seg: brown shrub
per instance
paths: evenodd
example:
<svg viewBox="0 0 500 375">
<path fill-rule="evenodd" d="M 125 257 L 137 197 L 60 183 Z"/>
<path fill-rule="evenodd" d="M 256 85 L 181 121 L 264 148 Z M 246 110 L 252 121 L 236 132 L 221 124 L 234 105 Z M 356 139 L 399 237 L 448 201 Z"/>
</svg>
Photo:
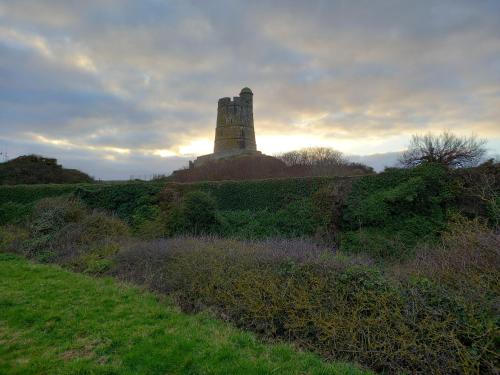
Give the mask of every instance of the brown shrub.
<svg viewBox="0 0 500 375">
<path fill-rule="evenodd" d="M 422 276 L 398 280 L 386 276 L 367 260 L 336 255 L 327 249 L 301 241 L 242 242 L 205 237 L 200 239 L 182 238 L 144 243 L 133 243 L 115 257 L 114 274 L 126 280 L 142 283 L 153 289 L 171 294 L 186 311 L 194 311 L 207 307 L 223 318 L 268 337 L 291 340 L 328 358 L 357 361 L 379 371 L 394 373 L 466 373 L 493 372 L 495 359 L 494 345 L 495 325 L 493 321 L 462 299 L 450 294 L 447 289 Z"/>
<path fill-rule="evenodd" d="M 442 234 L 442 242 L 435 246 L 426 246 L 417 250 L 415 258 L 401 265 L 394 266 L 393 270 L 398 276 L 406 278 L 416 276 L 428 278 L 455 291 L 469 300 L 474 301 L 483 306 L 498 309 L 500 290 L 500 233 L 488 227 L 478 219 L 470 220 L 458 216 L 449 224 L 448 229 Z"/>
<path fill-rule="evenodd" d="M 12 252 L 16 253 L 20 252 L 21 247 L 23 242 L 28 238 L 29 234 L 27 230 L 20 226 L 8 225 L 4 226 L 0 226 L 0 252 Z"/>
</svg>

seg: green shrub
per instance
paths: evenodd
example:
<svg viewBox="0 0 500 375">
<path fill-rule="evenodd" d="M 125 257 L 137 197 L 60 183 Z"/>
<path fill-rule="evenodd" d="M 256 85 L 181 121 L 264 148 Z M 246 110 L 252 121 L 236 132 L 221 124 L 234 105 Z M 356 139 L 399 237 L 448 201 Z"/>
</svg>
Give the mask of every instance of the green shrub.
<svg viewBox="0 0 500 375">
<path fill-rule="evenodd" d="M 76 223 L 82 220 L 86 214 L 86 208 L 79 200 L 60 197 L 43 199 L 37 202 L 33 209 L 31 221 L 29 227 L 30 236 L 24 245 L 24 251 L 28 256 L 47 259 L 53 255 L 53 249 L 57 246 L 56 241 L 60 231 L 66 226 L 71 223 Z"/>
<path fill-rule="evenodd" d="M 220 224 L 217 214 L 217 208 L 216 201 L 207 193 L 200 191 L 192 191 L 183 196 L 180 202 L 180 211 L 185 228 L 185 231 L 195 234 L 209 233 L 213 233 L 217 231 Z"/>
<path fill-rule="evenodd" d="M 84 217 L 81 223 L 82 229 L 83 229 L 80 243 L 94 243 L 103 239 L 116 237 L 127 236 L 129 233 L 129 229 L 127 225 L 117 217 L 108 214 L 104 212 L 95 211 Z"/>
<path fill-rule="evenodd" d="M 118 244 L 112 241 L 94 243 L 91 247 L 77 257 L 72 258 L 69 264 L 73 269 L 86 273 L 95 275 L 99 274 L 103 274 L 111 269 L 112 263 L 111 258 L 118 252 L 120 248 Z"/>
<path fill-rule="evenodd" d="M 353 179 L 344 179 L 329 184 L 316 191 L 312 196 L 312 201 L 314 208 L 313 213 L 318 225 L 316 229 L 316 233 L 319 237 L 328 242 L 332 242 L 338 245 L 342 226 L 342 216 L 346 203 L 347 198 L 352 188 Z"/>
<path fill-rule="evenodd" d="M 372 176 L 366 176 L 354 182 L 352 190 L 349 194 L 343 214 L 343 232 L 341 245 L 343 250 L 353 252 L 366 252 L 375 256 L 402 257 L 407 257 L 417 243 L 427 241 L 435 241 L 445 226 L 450 209 L 454 204 L 454 200 L 458 191 L 446 168 L 436 165 L 425 165 L 411 169 L 389 169 L 380 174 Z"/>
<path fill-rule="evenodd" d="M 34 207 L 29 229 L 29 238 L 23 243 L 23 251 L 27 256 L 36 258 L 41 261 L 53 261 L 64 263 L 78 256 L 93 246 L 117 238 L 129 235 L 128 226 L 118 218 L 99 211 L 90 212 L 80 200 L 72 198 L 57 197 L 40 200 Z"/>
<path fill-rule="evenodd" d="M 293 238 L 300 237 L 310 237 L 314 235 L 319 224 L 319 220 L 314 214 L 314 208 L 310 199 L 304 199 L 292 202 L 283 208 L 273 212 L 269 210 L 255 211 L 244 210 L 234 211 L 224 211 L 220 213 L 222 224 L 221 230 L 217 233 L 226 237 L 245 239 L 261 239 L 275 237 Z"/>
<path fill-rule="evenodd" d="M 247 181 L 230 181 L 187 183 L 166 183 L 159 181 L 142 182 L 136 181 L 117 183 L 70 184 L 59 184 L 0 186 L 0 202 L 11 202 L 25 204 L 32 204 L 42 198 L 73 195 L 79 197 L 88 207 L 103 209 L 115 213 L 122 219 L 132 225 L 132 217 L 140 207 L 159 204 L 161 206 L 168 202 L 178 202 L 180 197 L 191 191 L 196 191 L 200 190 L 211 195 L 215 200 L 219 209 L 224 211 L 241 210 L 257 211 L 268 210 L 273 211 L 286 207 L 289 203 L 309 197 L 320 188 L 336 181 L 350 180 L 350 178 L 321 177 L 311 178 L 289 178 Z"/>
<path fill-rule="evenodd" d="M 25 204 L 13 202 L 7 202 L 0 205 L 0 225 L 13 224 L 19 224 L 23 222 L 27 218 L 31 212 L 32 207 L 31 204 Z"/>
<path fill-rule="evenodd" d="M 260 239 L 276 237 L 281 234 L 277 225 L 276 213 L 268 210 L 255 211 L 245 210 L 234 210 L 232 211 L 221 211 L 220 214 L 222 224 L 220 233 L 222 236 L 244 240 L 245 239 Z M 285 233 L 281 235 L 285 237 Z"/>
<path fill-rule="evenodd" d="M 219 209 L 223 211 L 244 210 L 255 211 L 259 211 L 267 209 L 273 211 L 286 207 L 291 202 L 311 197 L 314 192 L 326 185 L 338 181 L 350 180 L 352 178 L 346 177 L 312 177 L 310 178 L 283 178 L 259 180 L 235 181 L 222 181 L 190 183 L 167 183 L 166 188 L 178 192 L 181 196 L 190 191 L 195 191 L 200 190 L 210 194 L 215 200 Z"/>
<path fill-rule="evenodd" d="M 131 223 L 133 217 L 141 207 L 152 205 L 156 200 L 156 196 L 165 184 L 157 182 L 128 182 L 126 183 L 104 184 L 96 188 L 92 187 L 88 188 L 82 187 L 77 189 L 74 193 L 77 196 L 91 208 L 103 209 L 114 213 L 123 220 Z"/>
<path fill-rule="evenodd" d="M 150 239 L 163 238 L 168 237 L 171 233 L 167 221 L 167 216 L 164 212 L 159 211 L 153 218 L 145 220 L 137 224 L 133 228 L 133 234 L 137 237 L 143 239 Z"/>
</svg>

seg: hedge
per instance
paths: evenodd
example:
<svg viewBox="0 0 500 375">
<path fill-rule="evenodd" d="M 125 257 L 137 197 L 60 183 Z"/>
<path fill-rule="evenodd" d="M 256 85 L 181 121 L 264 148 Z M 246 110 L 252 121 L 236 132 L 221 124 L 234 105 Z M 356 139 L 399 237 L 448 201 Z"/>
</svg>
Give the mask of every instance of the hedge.
<svg viewBox="0 0 500 375">
<path fill-rule="evenodd" d="M 90 208 L 100 208 L 112 211 L 123 219 L 130 220 L 136 209 L 155 203 L 157 194 L 166 187 L 176 190 L 182 195 L 190 191 L 200 190 L 209 193 L 216 201 L 218 208 L 225 211 L 240 210 L 260 211 L 265 210 L 277 210 L 285 207 L 290 203 L 310 196 L 321 187 L 347 177 L 314 177 L 312 178 L 293 178 L 239 181 L 227 181 L 188 183 L 167 183 L 155 181 L 145 182 L 131 182 L 84 184 L 52 184 L 0 186 L 0 207 L 13 203 L 30 206 L 36 201 L 43 198 L 73 194 L 79 196 Z M 6 215 L 0 215 L 0 221 L 5 223 L 9 222 Z"/>
<path fill-rule="evenodd" d="M 357 177 L 312 177 L 308 178 L 287 178 L 258 180 L 238 181 L 223 181 L 191 183 L 168 183 L 167 186 L 183 194 L 188 191 L 201 190 L 211 194 L 215 199 L 220 210 L 228 211 L 237 210 L 245 210 L 256 211 L 268 209 L 269 210 L 277 210 L 285 207 L 290 203 L 305 198 L 310 198 L 317 191 L 321 188 L 337 181 L 349 179 Z"/>
</svg>

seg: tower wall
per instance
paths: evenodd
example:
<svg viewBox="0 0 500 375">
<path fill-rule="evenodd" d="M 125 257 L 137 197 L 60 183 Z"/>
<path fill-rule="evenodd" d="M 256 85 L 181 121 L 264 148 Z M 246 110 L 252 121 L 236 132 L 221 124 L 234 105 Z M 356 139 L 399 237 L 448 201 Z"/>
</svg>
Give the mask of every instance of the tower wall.
<svg viewBox="0 0 500 375">
<path fill-rule="evenodd" d="M 256 151 L 256 146 L 253 116 L 253 94 L 250 89 L 244 88 L 238 97 L 234 97 L 233 100 L 227 97 L 219 99 L 218 104 L 216 131 L 214 147 L 214 153 L 221 153 L 243 151 Z"/>
</svg>

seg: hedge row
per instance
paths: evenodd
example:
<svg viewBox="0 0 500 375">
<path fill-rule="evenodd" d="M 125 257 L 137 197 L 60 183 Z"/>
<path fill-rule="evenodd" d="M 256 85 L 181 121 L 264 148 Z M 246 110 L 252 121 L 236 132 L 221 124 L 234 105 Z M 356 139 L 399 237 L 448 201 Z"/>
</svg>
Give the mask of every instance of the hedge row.
<svg viewBox="0 0 500 375">
<path fill-rule="evenodd" d="M 255 211 L 268 209 L 269 210 L 277 210 L 285 207 L 290 203 L 301 199 L 310 197 L 321 188 L 337 181 L 353 178 L 354 177 L 314 177 L 310 178 L 292 178 L 238 181 L 198 182 L 200 183 L 168 183 L 167 186 L 183 194 L 189 191 L 200 190 L 208 193 L 214 197 L 220 210 L 228 211 L 239 210 L 246 210 Z"/>
<path fill-rule="evenodd" d="M 9 202 L 23 204 L 30 204 L 40 199 L 71 194 L 80 187 L 89 189 L 101 186 L 96 184 L 38 184 L 34 185 L 4 185 L 0 186 L 0 205 Z"/>
<path fill-rule="evenodd" d="M 140 182 L 109 183 L 95 184 L 55 184 L 33 185 L 0 186 L 0 212 L 4 206 L 4 211 L 15 204 L 16 212 L 29 211 L 29 209 L 20 210 L 21 205 L 29 207 L 35 202 L 43 198 L 74 194 L 78 196 L 91 208 L 100 208 L 116 212 L 119 217 L 129 220 L 137 208 L 154 204 L 156 195 L 166 187 L 176 190 L 182 195 L 190 191 L 200 190 L 211 194 L 216 201 L 219 209 L 227 211 L 238 210 L 258 211 L 263 210 L 275 210 L 283 208 L 290 203 L 312 195 L 315 191 L 340 178 L 324 177 L 308 178 L 275 179 L 244 181 L 229 181 L 189 183 Z M 0 221 L 9 222 L 6 218 L 11 214 L 0 215 Z"/>
</svg>

